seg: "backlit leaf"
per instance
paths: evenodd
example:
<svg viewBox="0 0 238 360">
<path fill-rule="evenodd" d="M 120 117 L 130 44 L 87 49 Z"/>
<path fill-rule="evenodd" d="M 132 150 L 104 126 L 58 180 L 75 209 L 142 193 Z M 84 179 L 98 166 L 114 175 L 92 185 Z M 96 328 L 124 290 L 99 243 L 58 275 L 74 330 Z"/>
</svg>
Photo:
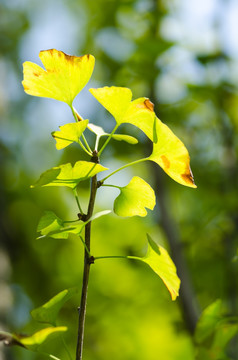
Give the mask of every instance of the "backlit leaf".
<svg viewBox="0 0 238 360">
<path fill-rule="evenodd" d="M 131 101 L 132 97 L 132 93 L 130 89 L 121 87 L 106 87 L 95 89 L 90 89 L 90 91 L 95 98 L 112 114 L 116 121 L 118 125 L 125 123 L 129 123 L 134 125 L 139 128 L 153 141 L 154 137 L 154 123 L 155 119 L 154 106 L 148 98 L 141 98 Z"/>
<path fill-rule="evenodd" d="M 61 51 L 54 49 L 42 51 L 39 54 L 40 59 L 45 67 L 45 69 L 34 63 L 28 61 L 23 64 L 24 79 L 22 83 L 26 93 L 30 95 L 51 98 L 65 102 L 71 106 L 74 99 L 87 83 L 89 80 L 93 71 L 95 59 L 92 55 L 86 55 L 78 57 L 68 55 Z"/>
<path fill-rule="evenodd" d="M 41 306 L 31 311 L 31 314 L 34 320 L 44 323 L 48 323 L 52 325 L 55 325 L 58 314 L 60 310 L 67 301 L 73 296 L 78 293 L 78 292 L 77 288 L 70 288 L 72 289 L 67 289 L 62 291 L 53 297 L 47 302 Z"/>
<path fill-rule="evenodd" d="M 37 351 L 39 346 L 41 345 L 53 335 L 56 333 L 60 332 L 64 332 L 67 331 L 67 327 L 63 326 L 59 326 L 61 327 L 51 327 L 43 329 L 37 332 L 30 336 L 23 337 L 19 339 L 21 344 L 28 349 L 33 351 Z"/>
<path fill-rule="evenodd" d="M 106 210 L 96 213 L 88 220 L 83 222 L 78 220 L 70 222 L 64 221 L 57 217 L 54 213 L 50 211 L 46 211 L 40 220 L 37 229 L 41 234 L 37 239 L 41 239 L 47 237 L 59 239 L 68 239 L 70 234 L 74 234 L 79 235 L 82 231 L 88 222 L 92 221 L 108 214 L 111 213 L 111 210 Z"/>
<path fill-rule="evenodd" d="M 69 163 L 62 165 L 53 168 L 48 170 L 41 175 L 39 180 L 33 185 L 31 187 L 33 188 L 39 186 L 65 186 L 69 187 L 73 189 L 82 181 L 86 180 L 92 177 L 96 174 L 108 169 L 99 164 L 96 164 L 92 162 L 83 161 L 79 161 L 73 166 Z"/>
<path fill-rule="evenodd" d="M 81 232 L 85 225 L 83 222 L 74 222 L 69 225 L 69 223 L 64 221 L 55 215 L 55 213 L 51 211 L 45 211 L 45 213 L 41 218 L 38 225 L 37 230 L 42 235 L 37 238 L 37 239 L 41 239 L 47 237 L 49 237 L 59 239 L 67 239 L 70 233 L 78 234 Z"/>
<path fill-rule="evenodd" d="M 142 216 L 146 216 L 147 212 L 145 208 L 153 209 L 155 205 L 155 195 L 153 189 L 144 180 L 136 176 L 135 175 L 127 186 L 120 188 L 120 195 L 115 199 L 114 206 L 114 211 L 117 215 L 126 217 L 127 216 L 136 216 L 134 215 Z"/>
<path fill-rule="evenodd" d="M 12 334 L 4 332 L 0 332 L 0 340 L 4 341 L 5 344 L 9 346 L 15 345 L 22 346 L 32 351 L 38 351 L 38 348 L 46 341 L 56 333 L 60 332 L 64 332 L 67 331 L 67 327 L 61 326 L 59 327 L 51 327 L 43 329 L 37 332 L 30 336 L 24 336 L 16 334 Z"/>
<path fill-rule="evenodd" d="M 149 235 L 147 235 L 148 239 L 148 248 L 146 256 L 141 258 L 139 257 L 129 257 L 131 258 L 139 260 L 144 262 L 148 264 L 151 268 L 162 280 L 168 289 L 171 295 L 172 300 L 175 300 L 178 295 L 179 291 L 180 284 L 180 280 L 177 275 L 175 266 L 167 251 L 162 247 L 158 245 L 153 241 Z"/>
<path fill-rule="evenodd" d="M 58 150 L 62 149 L 66 147 L 74 142 L 78 142 L 79 139 L 82 134 L 86 128 L 88 124 L 88 120 L 83 120 L 76 123 L 69 123 L 59 127 L 61 131 L 58 131 L 52 132 L 52 136 L 55 138 L 56 142 L 56 147 Z"/>
<path fill-rule="evenodd" d="M 189 187 L 196 188 L 196 186 L 194 183 L 193 176 L 190 167 L 190 158 L 187 149 L 179 138 L 175 136 L 173 132 L 164 124 L 157 118 L 156 119 L 155 134 L 157 139 L 155 143 L 154 141 L 152 154 L 147 158 L 155 162 L 174 180 L 181 184 Z"/>
</svg>

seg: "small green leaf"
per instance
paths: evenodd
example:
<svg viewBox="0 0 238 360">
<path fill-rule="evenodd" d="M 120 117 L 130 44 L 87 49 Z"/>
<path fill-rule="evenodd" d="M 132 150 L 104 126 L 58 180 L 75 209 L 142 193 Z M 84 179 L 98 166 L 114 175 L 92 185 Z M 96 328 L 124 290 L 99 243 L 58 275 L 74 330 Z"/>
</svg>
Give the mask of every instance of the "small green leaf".
<svg viewBox="0 0 238 360">
<path fill-rule="evenodd" d="M 82 134 L 86 128 L 88 124 L 88 120 L 83 120 L 76 123 L 70 123 L 59 127 L 61 131 L 58 131 L 52 132 L 52 136 L 55 138 L 56 142 L 56 147 L 58 150 L 62 149 L 66 147 L 74 142 L 78 142 L 79 139 Z"/>
<path fill-rule="evenodd" d="M 196 188 L 196 186 L 194 183 L 193 176 L 190 167 L 190 158 L 187 149 L 179 138 L 175 136 L 173 132 L 164 124 L 156 117 L 155 136 L 156 140 L 153 145 L 153 150 L 151 155 L 147 159 L 152 161 L 156 163 L 174 180 L 181 184 L 189 187 Z"/>
<path fill-rule="evenodd" d="M 63 220 L 58 217 L 57 217 L 55 213 L 51 211 L 45 211 L 44 215 L 41 218 L 38 224 L 37 231 L 41 233 L 42 235 L 46 235 L 51 232 L 54 231 L 58 230 L 63 227 L 64 222 L 63 221 Z"/>
<path fill-rule="evenodd" d="M 140 129 L 153 141 L 154 137 L 154 123 L 155 119 L 154 106 L 148 98 L 141 98 L 131 101 L 132 97 L 132 93 L 130 89 L 121 87 L 113 87 L 106 87 L 95 89 L 91 89 L 89 90 L 96 99 L 112 114 L 115 119 L 117 124 L 128 123 L 132 124 Z"/>
<path fill-rule="evenodd" d="M 55 326 L 57 317 L 60 310 L 67 301 L 73 296 L 78 293 L 78 292 L 77 288 L 70 288 L 72 289 L 67 289 L 62 291 L 56 295 L 43 305 L 31 311 L 31 314 L 34 320 L 44 323 L 48 323 Z"/>
<path fill-rule="evenodd" d="M 221 299 L 217 300 L 206 308 L 203 312 L 197 324 L 195 335 L 195 339 L 198 344 L 202 343 L 202 342 L 210 336 L 215 330 L 219 323 L 223 320 L 224 314 L 224 307 L 221 300 L 219 300 Z"/>
<path fill-rule="evenodd" d="M 92 177 L 96 174 L 107 169 L 101 165 L 90 162 L 84 161 L 77 161 L 73 167 L 70 163 L 58 166 L 48 170 L 41 175 L 39 180 L 35 184 L 31 186 L 32 188 L 40 186 L 65 186 L 69 187 L 73 189 L 82 181 L 86 180 Z"/>
<path fill-rule="evenodd" d="M 167 251 L 162 247 L 156 244 L 147 233 L 148 241 L 148 248 L 146 256 L 141 258 L 139 257 L 129 257 L 131 258 L 139 260 L 144 262 L 148 264 L 151 268 L 162 280 L 168 289 L 171 295 L 172 300 L 175 300 L 178 295 L 179 291 L 180 284 L 180 280 L 177 275 L 175 266 Z"/>
<path fill-rule="evenodd" d="M 85 224 L 86 223 L 74 221 L 70 226 L 69 224 L 58 217 L 57 217 L 55 213 L 51 211 L 45 211 L 44 215 L 41 218 L 38 225 L 37 230 L 37 231 L 41 233 L 41 237 L 40 235 L 37 239 L 41 239 L 47 237 L 49 237 L 59 239 L 67 239 L 70 233 L 78 234 L 81 232 L 85 225 Z"/>
<path fill-rule="evenodd" d="M 121 194 L 115 199 L 114 206 L 114 212 L 119 216 L 133 216 L 137 215 L 143 217 L 147 215 L 147 212 L 145 208 L 153 209 L 155 205 L 155 195 L 153 190 L 148 183 L 139 177 L 136 176 L 135 175 L 127 186 L 120 188 Z"/>
<path fill-rule="evenodd" d="M 138 140 L 134 137 L 129 135 L 119 134 L 116 134 L 112 135 L 112 138 L 118 141 L 124 141 L 130 144 L 137 144 L 138 142 Z"/>
<path fill-rule="evenodd" d="M 35 96 L 51 98 L 65 102 L 71 107 L 74 99 L 81 90 L 82 90 L 89 80 L 93 71 L 95 59 L 92 55 L 86 55 L 78 57 L 68 55 L 61 51 L 57 51 L 56 49 L 51 49 L 49 50 L 41 51 L 39 56 L 45 68 L 45 70 L 38 65 L 28 61 L 23 64 L 24 79 L 22 83 L 25 91 L 27 94 Z"/>
<path fill-rule="evenodd" d="M 67 327 L 62 326 L 60 327 L 51 327 L 43 329 L 37 332 L 30 336 L 24 336 L 16 334 L 12 334 L 4 332 L 0 332 L 0 340 L 4 341 L 5 344 L 10 346 L 15 345 L 22 346 L 29 350 L 34 351 L 38 351 L 38 348 L 51 337 L 56 333 L 59 332 L 63 332 L 67 331 Z"/>
<path fill-rule="evenodd" d="M 71 222 L 71 226 L 68 221 L 64 221 L 56 216 L 54 212 L 49 211 L 45 211 L 44 215 L 40 219 L 37 229 L 41 234 L 37 239 L 41 239 L 47 237 L 58 239 L 68 239 L 70 234 L 74 234 L 79 235 L 85 227 L 87 223 L 110 213 L 111 213 L 111 210 L 106 210 L 96 213 L 88 220 L 84 222 L 74 221 Z"/>
<path fill-rule="evenodd" d="M 37 332 L 30 336 L 23 337 L 18 339 L 21 344 L 28 349 L 33 351 L 37 351 L 40 345 L 41 345 L 45 342 L 56 333 L 60 332 L 64 332 L 67 331 L 67 327 L 63 326 L 59 326 L 61 327 L 51 327 L 43 329 Z"/>
<path fill-rule="evenodd" d="M 123 141 L 127 142 L 131 144 L 137 144 L 138 142 L 138 140 L 134 137 L 129 135 L 119 134 L 114 134 L 113 133 L 112 138 L 119 141 Z M 105 132 L 103 129 L 103 128 L 93 124 L 88 124 L 88 128 L 93 132 L 99 137 L 106 136 L 110 136 L 110 134 Z"/>
</svg>

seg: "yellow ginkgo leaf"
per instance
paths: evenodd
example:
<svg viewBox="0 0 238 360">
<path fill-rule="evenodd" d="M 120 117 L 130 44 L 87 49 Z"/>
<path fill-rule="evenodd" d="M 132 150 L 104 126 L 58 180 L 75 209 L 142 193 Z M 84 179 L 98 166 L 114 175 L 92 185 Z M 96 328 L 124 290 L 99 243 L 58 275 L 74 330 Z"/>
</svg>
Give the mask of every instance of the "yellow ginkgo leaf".
<svg viewBox="0 0 238 360">
<path fill-rule="evenodd" d="M 189 187 L 196 188 L 193 177 L 190 167 L 190 159 L 189 154 L 186 148 L 181 140 L 163 123 L 156 117 L 155 135 L 157 140 L 153 145 L 153 150 L 151 155 L 146 159 L 156 162 L 172 179 L 181 184 Z"/>
<path fill-rule="evenodd" d="M 27 94 L 35 96 L 51 98 L 64 102 L 71 106 L 74 99 L 87 83 L 89 80 L 93 71 L 95 59 L 92 55 L 86 55 L 78 57 L 68 55 L 61 51 L 53 49 L 41 51 L 39 56 L 45 68 L 45 70 L 38 65 L 28 61 L 23 64 L 24 79 L 22 83 L 25 91 Z"/>
<path fill-rule="evenodd" d="M 90 89 L 90 91 L 95 98 L 112 114 L 115 119 L 117 124 L 128 123 L 132 124 L 140 129 L 153 141 L 154 139 L 154 135 L 153 131 L 155 118 L 154 107 L 153 103 L 147 98 L 139 98 L 131 102 L 132 97 L 132 93 L 130 89 L 123 87 L 117 87 L 113 86 L 111 87 L 106 87 L 95 89 Z"/>
</svg>

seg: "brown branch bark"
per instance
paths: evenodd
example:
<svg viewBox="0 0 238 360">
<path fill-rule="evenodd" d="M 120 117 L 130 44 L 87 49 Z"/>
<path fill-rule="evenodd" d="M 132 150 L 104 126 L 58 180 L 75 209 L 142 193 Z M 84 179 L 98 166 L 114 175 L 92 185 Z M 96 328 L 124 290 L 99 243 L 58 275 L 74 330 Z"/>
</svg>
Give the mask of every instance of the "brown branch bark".
<svg viewBox="0 0 238 360">
<path fill-rule="evenodd" d="M 86 310 L 87 300 L 88 284 L 89 280 L 90 266 L 93 262 L 86 249 L 85 248 L 84 257 L 84 265 L 83 280 L 81 298 L 79 313 L 78 332 L 77 343 L 76 356 L 76 360 L 82 360 L 83 348 L 84 333 L 85 323 Z M 87 220 L 92 216 L 96 197 L 97 187 L 97 176 L 95 175 L 91 181 L 91 188 L 90 197 L 86 219 Z M 91 228 L 91 221 L 85 226 L 85 243 L 89 252 L 90 252 Z M 98 158 L 95 154 L 91 160 L 96 163 L 98 162 Z"/>
</svg>

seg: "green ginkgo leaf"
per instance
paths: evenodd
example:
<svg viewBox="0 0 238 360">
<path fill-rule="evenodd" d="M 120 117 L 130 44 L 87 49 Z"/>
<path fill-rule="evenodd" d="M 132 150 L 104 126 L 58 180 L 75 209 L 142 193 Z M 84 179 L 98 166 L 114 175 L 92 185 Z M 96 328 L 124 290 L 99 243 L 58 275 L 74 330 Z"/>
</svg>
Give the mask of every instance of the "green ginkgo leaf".
<svg viewBox="0 0 238 360">
<path fill-rule="evenodd" d="M 124 141 L 131 144 L 137 144 L 138 142 L 138 140 L 134 137 L 129 135 L 119 134 L 114 134 L 113 133 L 112 138 L 119 141 Z M 99 137 L 106 136 L 110 136 L 110 134 L 105 132 L 103 128 L 99 126 L 92 124 L 88 124 L 88 128 Z"/>
<path fill-rule="evenodd" d="M 90 91 L 95 98 L 112 114 L 115 119 L 117 124 L 128 123 L 132 124 L 140 129 L 153 141 L 154 137 L 154 124 L 155 118 L 154 107 L 148 98 L 141 98 L 131 101 L 132 97 L 132 93 L 130 89 L 121 87 L 111 86 L 113 87 L 106 87 L 95 89 L 90 89 Z"/>
<path fill-rule="evenodd" d="M 181 184 L 189 187 L 196 188 L 193 177 L 190 167 L 190 159 L 189 154 L 186 148 L 180 139 L 164 124 L 156 117 L 155 130 L 155 134 L 156 140 L 153 145 L 153 150 L 151 155 L 147 159 L 157 163 L 172 179 Z"/>
<path fill-rule="evenodd" d="M 67 327 L 63 326 L 59 326 L 61 327 L 51 327 L 43 329 L 29 336 L 25 336 L 3 332 L 0 332 L 0 339 L 2 342 L 3 340 L 6 345 L 10 346 L 15 345 L 22 346 L 29 350 L 34 351 L 38 351 L 39 347 L 44 343 L 51 337 L 56 333 L 63 332 L 67 331 Z"/>
<path fill-rule="evenodd" d="M 70 234 L 74 234 L 79 235 L 82 231 L 88 222 L 92 221 L 108 214 L 112 212 L 109 210 L 106 210 L 96 213 L 86 221 L 83 222 L 78 220 L 72 221 L 64 221 L 55 215 L 55 213 L 51 211 L 46 211 L 40 220 L 38 225 L 37 230 L 42 235 L 36 239 L 40 239 L 44 238 L 49 237 L 57 239 L 68 239 Z"/>
<path fill-rule="evenodd" d="M 56 141 L 56 147 L 58 150 L 62 149 L 66 147 L 74 142 L 78 142 L 79 139 L 82 134 L 86 128 L 88 124 L 88 120 L 81 120 L 83 121 L 79 121 L 76 123 L 69 123 L 59 127 L 61 131 L 58 131 L 52 132 L 52 136 Z"/>
<path fill-rule="evenodd" d="M 176 299 L 179 293 L 180 284 L 180 280 L 177 275 L 176 268 L 174 264 L 167 251 L 161 246 L 156 244 L 147 233 L 148 241 L 148 248 L 147 253 L 144 258 L 131 256 L 128 258 L 136 259 L 144 262 L 149 265 L 154 272 L 160 277 L 166 286 L 170 293 L 172 300 Z"/>
<path fill-rule="evenodd" d="M 49 237 L 59 239 L 67 239 L 70 233 L 79 234 L 82 230 L 84 226 L 85 226 L 83 222 L 75 221 L 70 224 L 57 217 L 55 213 L 51 211 L 45 211 L 44 215 L 41 218 L 38 225 L 37 230 L 42 235 L 37 238 L 37 239 L 41 239 L 47 237 Z"/>
<path fill-rule="evenodd" d="M 53 168 L 48 170 L 41 175 L 39 180 L 33 185 L 31 186 L 32 188 L 40 186 L 64 186 L 69 187 L 73 189 L 82 181 L 86 180 L 92 177 L 98 173 L 108 169 L 99 164 L 96 164 L 92 162 L 83 161 L 79 161 L 73 166 L 69 163 L 62 165 Z"/>
<path fill-rule="evenodd" d="M 68 55 L 61 51 L 54 49 L 49 50 L 41 51 L 39 54 L 40 59 L 45 67 L 45 69 L 34 63 L 28 61 L 23 64 L 24 79 L 22 83 L 25 91 L 27 94 L 35 96 L 51 98 L 65 102 L 71 107 L 74 99 L 87 83 L 90 78 L 94 68 L 95 58 L 91 55 L 86 55 L 78 57 Z"/>
<path fill-rule="evenodd" d="M 146 208 L 153 210 L 156 201 L 154 192 L 152 188 L 151 188 L 149 184 L 139 177 L 134 176 L 128 185 L 120 188 L 120 192 L 119 196 L 115 199 L 114 204 L 114 212 L 119 216 L 127 217 L 128 216 L 133 216 L 137 215 L 143 217 L 147 215 Z"/>
<path fill-rule="evenodd" d="M 57 317 L 60 310 L 67 301 L 76 294 L 78 293 L 78 289 L 76 288 L 69 288 L 71 289 L 66 289 L 62 291 L 53 297 L 51 299 L 41 306 L 31 311 L 31 314 L 34 320 L 44 323 L 48 323 L 55 326 Z"/>
</svg>

